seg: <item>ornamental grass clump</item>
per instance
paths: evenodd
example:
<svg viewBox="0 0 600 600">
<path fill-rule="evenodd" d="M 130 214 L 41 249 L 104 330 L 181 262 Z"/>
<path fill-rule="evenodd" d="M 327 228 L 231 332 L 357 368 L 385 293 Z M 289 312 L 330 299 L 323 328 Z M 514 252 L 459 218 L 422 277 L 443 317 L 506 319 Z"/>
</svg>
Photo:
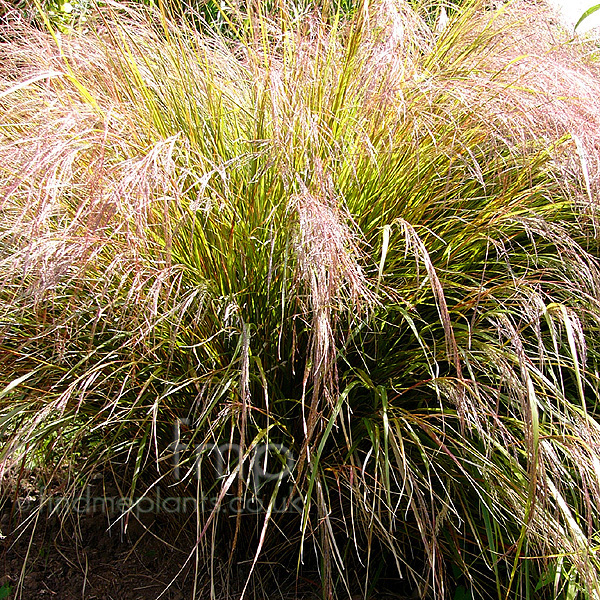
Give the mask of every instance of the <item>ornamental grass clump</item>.
<svg viewBox="0 0 600 600">
<path fill-rule="evenodd" d="M 171 20 L 166 12 L 110 2 L 89 14 L 85 29 L 71 32 L 23 28 L 0 45 L 0 424 L 5 498 L 10 499 L 10 475 L 30 472 L 61 485 L 62 495 L 75 500 L 99 478 L 118 490 L 125 513 L 109 512 L 111 523 L 135 521 L 141 498 L 195 498 L 194 510 L 169 511 L 167 529 L 145 519 L 144 525 L 178 550 L 192 568 L 200 597 L 271 597 L 294 589 L 327 597 L 373 597 L 391 590 L 402 597 L 543 598 L 599 597 L 598 529 L 600 525 L 600 426 L 598 421 L 600 292 L 596 213 L 598 170 L 592 156 L 598 142 L 600 75 L 581 47 L 569 47 L 529 26 L 545 19 L 535 4 L 524 2 L 495 10 L 475 2 L 455 14 L 440 33 L 407 1 L 373 0 L 348 13 L 325 5 L 304 10 L 287 3 L 226 11 L 228 36 Z"/>
</svg>

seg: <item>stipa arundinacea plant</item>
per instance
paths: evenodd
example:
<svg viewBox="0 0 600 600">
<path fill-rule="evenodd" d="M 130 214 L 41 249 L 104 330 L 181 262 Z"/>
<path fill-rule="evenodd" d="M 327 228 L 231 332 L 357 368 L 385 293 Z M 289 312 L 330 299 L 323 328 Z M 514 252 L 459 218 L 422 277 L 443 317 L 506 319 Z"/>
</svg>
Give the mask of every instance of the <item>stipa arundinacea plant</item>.
<svg viewBox="0 0 600 600">
<path fill-rule="evenodd" d="M 211 36 L 124 6 L 95 14 L 93 31 L 65 36 L 26 30 L 2 47 L 1 210 L 0 421 L 3 473 L 34 467 L 51 479 L 60 471 L 66 493 L 77 499 L 97 473 L 114 481 L 132 520 L 142 497 L 195 497 L 194 510 L 172 518 L 202 586 L 208 579 L 211 596 L 258 596 L 307 574 L 324 597 L 372 596 L 391 590 L 400 597 L 549 598 L 598 595 L 597 529 L 600 491 L 599 434 L 596 411 L 600 272 L 595 255 L 594 169 L 585 152 L 595 142 L 568 135 L 583 111 L 573 100 L 569 113 L 539 101 L 545 74 L 519 71 L 505 41 L 515 37 L 515 21 L 473 5 L 454 17 L 442 33 L 434 33 L 406 3 L 364 3 L 350 21 L 315 12 L 298 22 L 285 5 L 245 13 L 243 42 Z M 573 87 L 585 73 L 561 55 Z M 582 87 L 595 91 L 599 80 L 590 77 Z M 232 588 L 218 585 L 230 575 Z"/>
</svg>

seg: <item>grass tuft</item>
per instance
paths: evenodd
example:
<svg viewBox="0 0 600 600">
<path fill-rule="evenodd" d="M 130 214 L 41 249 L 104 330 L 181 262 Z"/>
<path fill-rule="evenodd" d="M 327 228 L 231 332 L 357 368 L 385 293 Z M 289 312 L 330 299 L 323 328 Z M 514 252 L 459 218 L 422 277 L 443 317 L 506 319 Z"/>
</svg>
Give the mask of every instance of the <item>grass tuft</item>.
<svg viewBox="0 0 600 600">
<path fill-rule="evenodd" d="M 151 532 L 182 548 L 196 569 L 197 592 L 214 597 L 262 597 L 295 589 L 325 597 L 419 597 L 526 598 L 599 597 L 598 531 L 600 524 L 600 429 L 598 418 L 600 303 L 596 197 L 600 80 L 590 47 L 566 41 L 535 3 L 521 1 L 495 9 L 469 2 L 439 28 L 422 8 L 398 0 L 361 3 L 352 12 L 329 4 L 302 8 L 288 3 L 223 10 L 227 28 L 194 27 L 162 10 L 109 2 L 87 14 L 85 28 L 45 32 L 21 22 L 17 34 L 0 33 L 0 423 L 2 476 L 31 471 L 62 485 L 62 496 L 77 500 L 98 477 L 129 503 L 125 515 L 111 514 L 113 522 L 140 519 Z M 168 534 L 138 514 L 141 497 L 197 498 L 194 511 L 170 515 Z"/>
</svg>

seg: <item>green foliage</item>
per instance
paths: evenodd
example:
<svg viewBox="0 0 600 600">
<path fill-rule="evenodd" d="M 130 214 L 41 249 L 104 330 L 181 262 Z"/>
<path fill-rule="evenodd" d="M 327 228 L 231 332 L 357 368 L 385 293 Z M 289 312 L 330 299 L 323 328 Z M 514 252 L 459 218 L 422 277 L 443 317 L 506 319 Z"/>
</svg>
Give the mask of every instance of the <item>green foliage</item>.
<svg viewBox="0 0 600 600">
<path fill-rule="evenodd" d="M 68 27 L 78 25 L 80 26 L 85 23 L 86 17 L 91 8 L 92 0 L 74 0 L 70 1 L 56 0 L 48 0 L 40 9 L 46 12 L 49 22 L 54 26 L 64 31 Z"/>
<path fill-rule="evenodd" d="M 105 7 L 90 20 L 93 31 L 59 36 L 31 31 L 25 45 L 4 48 L 0 132 L 0 187 L 3 197 L 0 236 L 0 421 L 5 469 L 69 467 L 64 492 L 77 499 L 95 474 L 116 480 L 135 517 L 135 500 L 158 493 L 214 499 L 213 504 L 175 522 L 179 542 L 199 564 L 210 564 L 210 586 L 238 565 L 237 578 L 259 590 L 281 586 L 291 560 L 324 598 L 381 593 L 392 578 L 396 594 L 462 598 L 525 598 L 600 592 L 597 531 L 600 526 L 597 411 L 600 274 L 594 238 L 594 211 L 581 199 L 589 180 L 572 166 L 578 147 L 544 112 L 544 129 L 535 129 L 540 102 L 533 83 L 516 81 L 509 70 L 512 23 L 503 24 L 473 4 L 437 32 L 405 3 L 366 4 L 349 17 L 340 6 L 300 13 L 290 4 L 218 12 L 226 28 L 198 29 L 170 19 L 165 11 Z M 252 480 L 256 449 L 266 442 L 283 446 L 296 456 L 290 479 Z M 224 473 L 216 473 L 207 449 L 222 442 L 237 444 L 241 456 L 224 455 Z M 174 472 L 173 424 L 186 445 Z M 230 510 L 237 500 L 264 506 L 257 515 Z M 262 457 L 274 469 L 283 465 L 282 452 Z M 15 82 L 13 57 L 28 67 Z"/>
<path fill-rule="evenodd" d="M 597 11 L 600 10 L 600 4 L 598 4 L 591 7 L 583 13 L 577 22 L 574 29 L 576 30 L 582 22 Z"/>
</svg>

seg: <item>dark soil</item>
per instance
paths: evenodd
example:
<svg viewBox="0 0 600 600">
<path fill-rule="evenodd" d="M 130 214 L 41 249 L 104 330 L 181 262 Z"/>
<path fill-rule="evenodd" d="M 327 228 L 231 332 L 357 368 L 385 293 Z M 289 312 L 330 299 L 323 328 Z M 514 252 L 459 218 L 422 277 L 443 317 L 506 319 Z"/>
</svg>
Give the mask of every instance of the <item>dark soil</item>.
<svg viewBox="0 0 600 600">
<path fill-rule="evenodd" d="M 43 492 L 33 483 L 42 479 L 40 474 L 23 473 L 5 478 L 0 494 L 0 559 L 0 600 L 31 600 L 43 598 L 66 600 L 208 600 L 210 596 L 210 568 L 202 558 L 196 566 L 194 547 L 196 531 L 194 512 L 182 521 L 181 515 L 156 512 L 122 514 L 117 510 L 102 508 L 82 495 L 81 505 L 72 501 L 65 507 L 65 495 L 60 482 L 68 478 L 64 475 L 53 476 Z M 268 598 L 312 600 L 319 597 L 319 574 L 296 577 L 296 560 L 289 565 L 279 564 L 276 570 L 272 559 L 258 562 L 246 599 Z M 239 561 L 232 560 L 225 537 L 215 540 L 214 588 L 217 598 L 239 598 L 248 576 L 252 561 L 239 548 Z M 101 478 L 89 485 L 91 500 L 121 497 L 113 480 Z M 248 552 L 249 540 L 240 543 Z"/>
<path fill-rule="evenodd" d="M 186 600 L 193 597 L 194 560 L 184 566 L 188 554 L 167 547 L 165 543 L 156 539 L 153 534 L 153 527 L 145 528 L 138 523 L 129 522 L 127 529 L 119 522 L 110 527 L 106 514 L 81 515 L 77 521 L 72 520 L 61 523 L 57 517 L 46 517 L 42 511 L 36 521 L 34 513 L 17 516 L 11 528 L 8 511 L 3 514 L 1 531 L 5 537 L 0 542 L 0 599 L 3 585 L 13 591 L 7 598 L 21 598 L 25 600 L 43 598 L 90 600 L 143 600 L 161 598 L 168 600 Z M 27 516 L 32 520 L 27 526 Z"/>
<path fill-rule="evenodd" d="M 211 586 L 209 566 L 201 559 L 197 565 L 193 551 L 196 532 L 193 515 L 182 529 L 181 516 L 158 513 L 129 514 L 89 507 L 89 501 L 78 506 L 72 503 L 52 513 L 63 497 L 60 483 L 49 484 L 42 493 L 33 483 L 42 478 L 29 473 L 6 478 L 0 495 L 0 556 L 0 600 L 32 600 L 36 599 L 87 600 L 209 600 Z M 248 600 L 276 599 L 313 600 L 322 597 L 318 570 L 313 566 L 296 575 L 296 556 L 276 554 L 283 546 L 275 544 L 275 556 L 266 556 L 259 561 L 246 596 Z M 214 540 L 222 565 L 215 556 L 214 586 L 217 598 L 239 598 L 249 573 L 256 540 L 246 539 L 239 544 L 239 561 L 231 560 L 225 536 Z M 91 498 L 119 498 L 117 485 L 101 479 L 91 486 Z M 414 598 L 402 589 L 401 583 L 394 576 L 377 600 Z M 228 580 L 223 573 L 231 573 Z"/>
<path fill-rule="evenodd" d="M 143 522 L 130 513 L 128 520 L 121 515 L 99 510 L 91 511 L 63 510 L 61 515 L 51 513 L 47 507 L 40 510 L 42 495 L 33 485 L 34 477 L 30 475 L 12 481 L 11 490 L 2 489 L 5 500 L 0 510 L 0 598 L 29 600 L 44 598 L 54 598 L 62 600 L 147 600 L 161 598 L 165 600 L 188 600 L 194 597 L 195 559 L 187 560 L 194 546 L 190 539 L 178 544 L 174 535 L 174 525 L 159 515 L 144 515 Z M 206 568 L 199 567 L 197 597 L 204 598 L 202 580 L 206 583 Z M 50 493 L 55 502 L 61 496 L 53 489 Z M 104 494 L 111 495 L 111 490 L 103 489 Z"/>
</svg>

